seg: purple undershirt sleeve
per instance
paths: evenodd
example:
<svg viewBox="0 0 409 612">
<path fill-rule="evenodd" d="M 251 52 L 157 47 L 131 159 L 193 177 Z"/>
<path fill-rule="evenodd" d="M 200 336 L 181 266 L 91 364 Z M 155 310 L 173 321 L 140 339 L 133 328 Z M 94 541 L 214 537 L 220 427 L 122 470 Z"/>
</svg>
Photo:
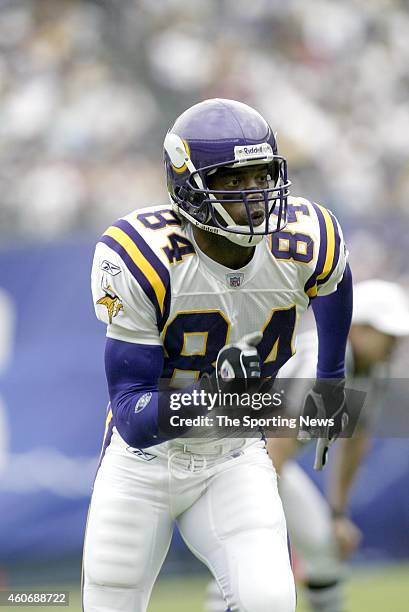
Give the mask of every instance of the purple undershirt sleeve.
<svg viewBox="0 0 409 612">
<path fill-rule="evenodd" d="M 317 327 L 319 348 L 318 353 L 317 378 L 345 378 L 345 355 L 347 340 L 351 322 L 353 301 L 352 274 L 349 266 L 347 263 L 343 277 L 335 292 L 327 296 L 318 297 L 313 300 L 312 305 Z"/>
<path fill-rule="evenodd" d="M 159 391 L 158 382 L 162 372 L 164 359 L 162 346 L 138 344 L 121 341 L 108 338 L 106 343 L 105 356 L 105 367 L 114 424 L 123 439 L 131 446 L 137 448 L 146 448 L 152 446 L 181 435 L 187 431 L 187 427 L 172 427 L 169 423 L 170 414 L 178 414 L 182 417 L 189 416 L 193 417 L 206 409 L 190 407 L 186 408 L 182 407 L 175 413 L 170 408 L 170 394 L 176 394 L 178 391 Z M 188 389 L 183 389 L 183 393 L 192 392 L 193 386 Z"/>
</svg>

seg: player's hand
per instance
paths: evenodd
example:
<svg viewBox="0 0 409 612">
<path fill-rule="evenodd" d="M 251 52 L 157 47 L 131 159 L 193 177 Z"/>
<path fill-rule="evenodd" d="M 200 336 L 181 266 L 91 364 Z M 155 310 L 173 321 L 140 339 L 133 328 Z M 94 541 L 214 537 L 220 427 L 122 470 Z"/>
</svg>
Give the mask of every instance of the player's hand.
<svg viewBox="0 0 409 612">
<path fill-rule="evenodd" d="M 219 351 L 216 362 L 215 372 L 212 376 L 202 377 L 205 384 L 222 392 L 232 391 L 239 392 L 251 391 L 260 385 L 261 369 L 260 357 L 256 347 L 261 340 L 263 335 L 261 332 L 255 332 L 244 336 L 236 343 L 229 344 L 225 346 Z"/>
<path fill-rule="evenodd" d="M 339 556 L 340 560 L 347 560 L 358 547 L 362 538 L 362 534 L 358 527 L 346 516 L 337 516 L 333 518 L 333 529 L 335 538 L 338 548 Z"/>
<path fill-rule="evenodd" d="M 345 379 L 320 379 L 315 384 L 312 390 L 308 392 L 304 403 L 303 416 L 307 423 L 302 424 L 298 437 L 301 440 L 308 440 L 313 438 L 318 438 L 317 440 L 314 469 L 319 470 L 323 469 L 327 461 L 328 449 L 347 426 L 349 419 L 346 403 L 345 390 Z M 325 420 L 328 422 L 323 423 L 315 420 Z"/>
<path fill-rule="evenodd" d="M 219 390 L 224 390 L 224 387 L 237 379 L 244 383 L 242 390 L 246 391 L 251 387 L 254 382 L 258 383 L 261 376 L 261 370 L 260 357 L 256 347 L 262 339 L 262 332 L 255 332 L 244 336 L 237 343 L 229 344 L 224 347 L 219 351 L 216 362 L 216 377 Z"/>
</svg>

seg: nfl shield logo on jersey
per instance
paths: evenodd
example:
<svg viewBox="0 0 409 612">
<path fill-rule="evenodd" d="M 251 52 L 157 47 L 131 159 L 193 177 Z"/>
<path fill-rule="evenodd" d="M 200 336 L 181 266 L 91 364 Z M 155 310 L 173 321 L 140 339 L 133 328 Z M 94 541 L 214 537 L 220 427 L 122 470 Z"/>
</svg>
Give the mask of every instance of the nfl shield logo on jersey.
<svg viewBox="0 0 409 612">
<path fill-rule="evenodd" d="M 232 288 L 238 288 L 242 285 L 244 277 L 244 273 L 229 273 L 231 274 L 226 274 L 226 278 L 228 286 Z"/>
</svg>

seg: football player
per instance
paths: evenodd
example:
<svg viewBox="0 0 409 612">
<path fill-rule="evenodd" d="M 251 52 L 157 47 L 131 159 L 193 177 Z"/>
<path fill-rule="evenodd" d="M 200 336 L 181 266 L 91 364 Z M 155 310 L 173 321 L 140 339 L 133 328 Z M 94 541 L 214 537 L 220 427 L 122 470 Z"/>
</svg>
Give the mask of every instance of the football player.
<svg viewBox="0 0 409 612">
<path fill-rule="evenodd" d="M 345 561 L 360 542 L 360 532 L 348 517 L 348 504 L 352 485 L 369 443 L 370 427 L 376 413 L 385 379 L 388 373 L 388 363 L 400 338 L 409 335 L 409 300 L 403 289 L 395 283 L 375 279 L 358 283 L 354 288 L 354 308 L 346 359 L 347 374 L 358 383 L 361 379 L 368 391 L 366 403 L 353 436 L 338 441 L 333 468 L 331 472 L 327 502 L 303 469 L 292 458 L 300 448 L 295 438 L 270 438 L 267 444 L 269 453 L 280 476 L 279 486 L 291 542 L 301 559 L 306 597 L 313 612 L 342 612 L 347 609 L 343 587 L 346 572 Z M 304 387 L 315 374 L 315 365 L 318 348 L 315 329 L 300 335 L 297 339 L 297 354 L 280 369 L 279 377 L 293 379 L 293 384 L 299 386 L 298 397 L 304 396 Z M 208 590 L 207 612 L 224 612 L 225 605 L 216 584 L 212 582 Z"/>
<path fill-rule="evenodd" d="M 166 175 L 171 204 L 135 210 L 108 228 L 96 247 L 92 273 L 92 287 L 97 317 L 107 325 L 105 363 L 110 399 L 101 459 L 95 482 L 85 536 L 83 597 L 85 612 L 122 611 L 143 612 L 147 607 L 151 590 L 167 552 L 175 520 L 189 548 L 213 572 L 229 610 L 292 612 L 295 608 L 295 590 L 288 552 L 285 519 L 277 488 L 276 475 L 262 437 L 200 439 L 182 437 L 187 428 L 172 426 L 169 392 L 158 387 L 159 379 L 168 378 L 173 386 L 186 388 L 178 415 L 183 420 L 203 414 L 207 407 L 192 407 L 194 391 L 220 389 L 236 378 L 249 390 L 259 379 L 272 378 L 293 354 L 297 320 L 312 302 L 320 339 L 317 370 L 320 381 L 314 391 L 329 417 L 344 414 L 343 382 L 345 350 L 352 309 L 352 282 L 341 230 L 332 212 L 303 198 L 290 198 L 286 159 L 278 153 L 275 135 L 261 115 L 249 106 L 232 100 L 210 99 L 189 108 L 175 121 L 164 141 Z M 335 418 L 337 424 L 317 451 L 316 466 L 324 466 L 327 447 L 339 432 L 341 419 Z M 317 295 L 329 295 L 324 307 L 314 299 Z M 321 380 L 331 379 L 334 384 L 326 387 Z"/>
</svg>

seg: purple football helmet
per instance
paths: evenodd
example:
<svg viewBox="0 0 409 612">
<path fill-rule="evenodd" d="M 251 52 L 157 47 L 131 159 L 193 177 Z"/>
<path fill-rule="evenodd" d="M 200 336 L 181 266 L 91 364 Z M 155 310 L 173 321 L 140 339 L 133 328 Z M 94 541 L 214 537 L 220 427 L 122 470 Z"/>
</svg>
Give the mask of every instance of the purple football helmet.
<svg viewBox="0 0 409 612">
<path fill-rule="evenodd" d="M 178 213 L 200 228 L 224 236 L 236 244 L 250 246 L 259 243 L 264 236 L 283 229 L 287 221 L 287 200 L 290 183 L 287 177 L 287 161 L 278 154 L 275 137 L 269 125 L 256 110 L 240 102 L 224 99 L 208 99 L 186 110 L 175 122 L 166 135 L 164 146 L 164 152 L 168 189 L 172 202 Z M 268 174 L 268 187 L 237 191 L 213 190 L 208 187 L 208 178 L 221 167 L 238 168 L 266 163 Z M 230 203 L 239 202 L 245 206 L 249 225 L 237 225 L 225 208 L 226 200 Z M 251 208 L 256 202 L 264 206 L 264 220 L 259 226 L 253 223 Z"/>
</svg>

